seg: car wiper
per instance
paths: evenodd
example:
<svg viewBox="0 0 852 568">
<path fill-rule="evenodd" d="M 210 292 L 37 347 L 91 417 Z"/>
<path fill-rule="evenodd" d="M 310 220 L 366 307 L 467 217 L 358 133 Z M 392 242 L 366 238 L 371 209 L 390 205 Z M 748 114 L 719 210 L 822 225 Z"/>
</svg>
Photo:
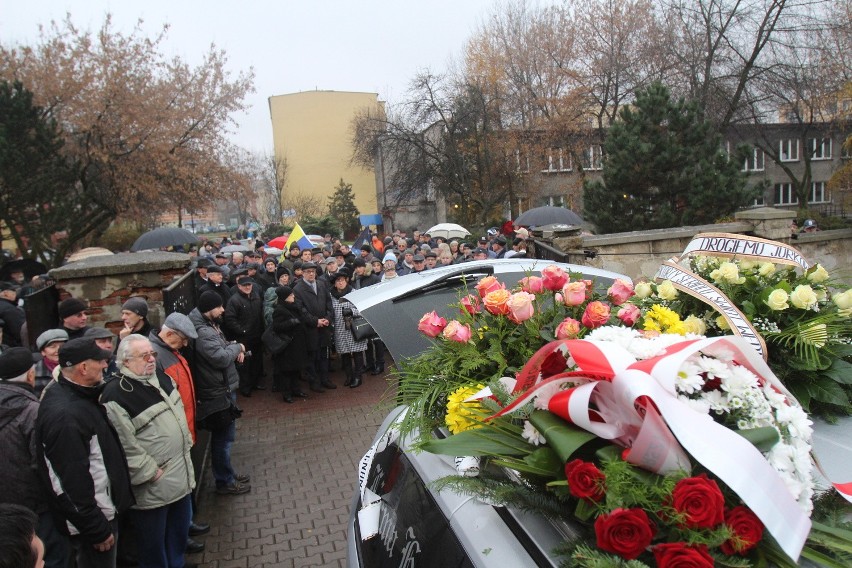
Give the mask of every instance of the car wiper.
<svg viewBox="0 0 852 568">
<path fill-rule="evenodd" d="M 488 275 L 493 275 L 494 271 L 493 266 L 478 266 L 480 267 L 463 268 L 451 273 L 445 275 L 423 286 L 400 295 L 392 300 L 393 303 L 424 294 L 431 291 L 456 286 L 459 282 L 472 281 Z"/>
</svg>

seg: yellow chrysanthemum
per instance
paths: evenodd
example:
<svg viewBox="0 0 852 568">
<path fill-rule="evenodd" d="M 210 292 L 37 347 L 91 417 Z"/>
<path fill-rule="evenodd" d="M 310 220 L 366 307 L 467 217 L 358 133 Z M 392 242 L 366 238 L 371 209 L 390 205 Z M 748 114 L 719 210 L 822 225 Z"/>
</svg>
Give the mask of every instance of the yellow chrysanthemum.
<svg viewBox="0 0 852 568">
<path fill-rule="evenodd" d="M 654 305 L 645 315 L 645 319 L 643 325 L 645 330 L 650 331 L 656 331 L 664 333 L 675 333 L 683 335 L 687 332 L 678 314 L 670 309 L 660 305 Z"/>
<path fill-rule="evenodd" d="M 447 413 L 445 418 L 445 422 L 449 430 L 454 434 L 482 426 L 477 420 L 483 409 L 479 402 L 475 401 L 464 402 L 469 398 L 484 388 L 483 384 L 473 387 L 461 387 L 449 395 L 447 406 Z"/>
</svg>

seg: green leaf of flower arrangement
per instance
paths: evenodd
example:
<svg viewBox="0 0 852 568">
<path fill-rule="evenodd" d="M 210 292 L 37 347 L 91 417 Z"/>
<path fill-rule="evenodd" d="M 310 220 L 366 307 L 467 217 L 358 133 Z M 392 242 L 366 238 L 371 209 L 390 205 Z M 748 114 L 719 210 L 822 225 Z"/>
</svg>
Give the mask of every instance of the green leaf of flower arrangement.
<svg viewBox="0 0 852 568">
<path fill-rule="evenodd" d="M 826 376 L 841 384 L 852 385 L 852 364 L 841 359 L 835 359 L 829 369 L 823 373 Z"/>
<path fill-rule="evenodd" d="M 443 439 L 435 439 L 429 440 L 422 444 L 422 449 L 432 453 L 455 456 L 519 456 L 531 454 L 536 448 L 517 436 L 505 433 L 493 428 L 487 427 L 467 430 Z"/>
<path fill-rule="evenodd" d="M 530 416 L 529 420 L 545 439 L 549 446 L 553 448 L 563 463 L 567 462 L 578 449 L 590 441 L 597 439 L 597 436 L 570 424 L 559 417 L 549 412 L 541 410 L 536 410 Z"/>
<path fill-rule="evenodd" d="M 736 430 L 737 433 L 746 439 L 762 452 L 767 452 L 780 440 L 780 436 L 777 430 L 771 426 L 744 430 Z"/>
<path fill-rule="evenodd" d="M 817 379 L 807 384 L 807 390 L 812 399 L 841 406 L 845 406 L 849 405 L 849 401 L 845 391 L 835 382 L 831 379 L 826 377 L 818 377 Z"/>
</svg>

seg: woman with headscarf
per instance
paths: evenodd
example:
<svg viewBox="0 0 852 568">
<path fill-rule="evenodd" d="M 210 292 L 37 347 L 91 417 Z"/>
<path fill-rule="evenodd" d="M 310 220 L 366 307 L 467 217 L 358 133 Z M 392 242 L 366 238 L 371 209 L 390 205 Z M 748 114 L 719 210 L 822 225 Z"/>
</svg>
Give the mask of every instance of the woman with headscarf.
<svg viewBox="0 0 852 568">
<path fill-rule="evenodd" d="M 273 355 L 273 383 L 274 389 L 282 393 L 283 400 L 287 403 L 293 403 L 293 397 L 308 398 L 298 385 L 301 371 L 307 363 L 307 346 L 300 308 L 295 304 L 295 296 L 290 285 L 281 285 L 273 289 L 277 300 L 272 316 L 272 330 L 280 337 L 289 339 L 288 345 L 280 352 Z"/>
<path fill-rule="evenodd" d="M 340 356 L 346 379 L 344 385 L 354 389 L 362 384 L 365 367 L 364 357 L 367 347 L 367 340 L 355 341 L 347 323 L 350 318 L 359 315 L 357 308 L 351 303 L 342 298 L 353 290 L 349 283 L 348 274 L 344 272 L 339 272 L 334 275 L 331 293 L 334 316 L 334 336 L 336 351 Z"/>
</svg>

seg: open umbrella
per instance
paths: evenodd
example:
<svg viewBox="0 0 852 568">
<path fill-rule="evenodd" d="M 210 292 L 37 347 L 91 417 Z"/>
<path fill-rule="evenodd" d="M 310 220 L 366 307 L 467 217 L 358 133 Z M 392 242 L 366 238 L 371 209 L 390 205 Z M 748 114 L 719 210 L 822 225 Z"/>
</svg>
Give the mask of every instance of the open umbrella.
<svg viewBox="0 0 852 568">
<path fill-rule="evenodd" d="M 517 226 L 534 227 L 551 224 L 576 225 L 580 225 L 585 222 L 579 215 L 569 209 L 561 207 L 547 206 L 543 206 L 531 209 L 519 215 L 513 222 Z"/>
<path fill-rule="evenodd" d="M 252 250 L 251 248 L 246 245 L 240 244 L 232 244 L 221 248 L 218 252 L 225 253 L 244 252 L 248 252 Z"/>
<path fill-rule="evenodd" d="M 441 223 L 434 226 L 427 231 L 431 237 L 441 237 L 445 239 L 459 239 L 471 234 L 468 230 L 458 224 L 450 223 Z"/>
<path fill-rule="evenodd" d="M 174 246 L 196 243 L 199 241 L 195 234 L 187 230 L 176 227 L 160 227 L 143 234 L 135 241 L 130 250 L 134 252 L 142 250 L 156 250 L 163 247 Z"/>
<path fill-rule="evenodd" d="M 272 239 L 265 244 L 269 247 L 273 247 L 284 250 L 289 234 L 284 235 L 280 236 Z"/>
<path fill-rule="evenodd" d="M 106 248 L 98 247 L 87 247 L 77 251 L 68 257 L 67 262 L 71 263 L 93 257 L 111 255 L 114 253 Z"/>
<path fill-rule="evenodd" d="M 47 273 L 47 269 L 45 265 L 33 259 L 26 258 L 6 262 L 0 269 L 0 281 L 11 281 L 11 274 L 14 272 L 22 272 L 26 281 L 30 280 L 34 276 Z"/>
</svg>

